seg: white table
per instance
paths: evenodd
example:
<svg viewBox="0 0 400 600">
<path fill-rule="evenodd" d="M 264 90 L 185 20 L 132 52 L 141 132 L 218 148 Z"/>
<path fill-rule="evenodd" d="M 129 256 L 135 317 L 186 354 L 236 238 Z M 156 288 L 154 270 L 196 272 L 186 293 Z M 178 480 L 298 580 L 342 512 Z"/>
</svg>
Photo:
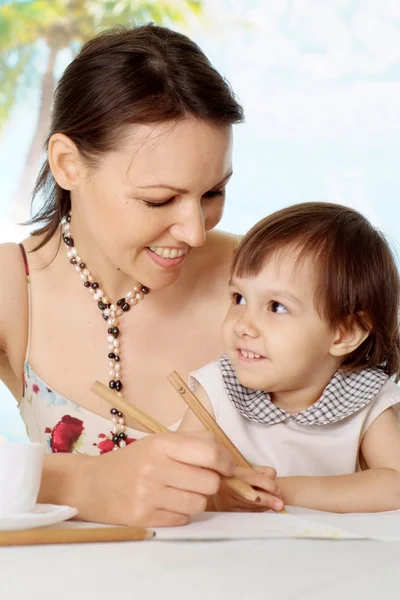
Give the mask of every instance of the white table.
<svg viewBox="0 0 400 600">
<path fill-rule="evenodd" d="M 400 542 L 293 540 L 254 540 L 256 541 L 168 542 L 157 541 L 113 544 L 0 548 L 0 600 L 167 600 L 261 599 L 270 600 L 400 600 Z"/>
</svg>

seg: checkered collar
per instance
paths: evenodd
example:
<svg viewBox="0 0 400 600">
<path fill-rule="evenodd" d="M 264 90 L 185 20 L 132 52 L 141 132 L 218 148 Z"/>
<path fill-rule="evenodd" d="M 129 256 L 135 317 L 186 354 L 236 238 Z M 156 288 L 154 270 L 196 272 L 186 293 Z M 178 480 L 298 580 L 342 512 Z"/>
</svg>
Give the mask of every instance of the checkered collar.
<svg viewBox="0 0 400 600">
<path fill-rule="evenodd" d="M 234 369 L 227 356 L 223 355 L 220 360 L 220 366 L 226 392 L 231 401 L 240 414 L 249 420 L 264 424 L 273 425 L 289 419 L 301 425 L 323 425 L 330 424 L 340 421 L 357 412 L 368 404 L 376 395 L 389 378 L 382 370 L 375 368 L 370 368 L 351 373 L 336 372 L 324 390 L 319 400 L 309 408 L 296 414 L 291 414 L 280 408 L 276 407 L 272 401 L 269 393 L 263 391 L 250 389 L 241 385 L 236 377 Z"/>
</svg>

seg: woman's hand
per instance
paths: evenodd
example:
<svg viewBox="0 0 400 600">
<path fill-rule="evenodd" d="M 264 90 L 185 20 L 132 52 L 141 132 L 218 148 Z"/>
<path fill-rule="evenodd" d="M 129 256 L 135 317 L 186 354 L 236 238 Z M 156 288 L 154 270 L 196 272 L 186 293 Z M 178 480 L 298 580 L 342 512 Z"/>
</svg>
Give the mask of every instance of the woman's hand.
<svg viewBox="0 0 400 600">
<path fill-rule="evenodd" d="M 256 503 L 248 501 L 238 495 L 222 481 L 220 487 L 219 491 L 214 497 L 214 506 L 218 511 L 233 512 L 263 512 L 271 509 L 277 511 L 281 511 L 284 507 L 279 488 L 276 479 L 276 471 L 271 467 L 256 467 L 255 469 L 236 467 L 235 475 L 258 490 L 261 501 Z"/>
<path fill-rule="evenodd" d="M 64 474 L 56 493 L 57 502 L 76 506 L 79 511 L 78 519 L 89 521 L 124 525 L 163 526 L 173 526 L 186 524 L 192 516 L 205 511 L 208 497 L 218 492 L 222 475 L 231 477 L 235 470 L 233 459 L 226 449 L 217 443 L 212 435 L 207 432 L 192 433 L 163 433 L 151 435 L 133 443 L 123 449 L 96 457 L 63 456 Z M 56 461 L 61 455 L 48 456 L 46 461 L 47 483 L 43 480 L 40 501 L 54 499 L 54 491 L 49 498 L 50 477 L 54 477 L 52 489 L 57 481 Z M 73 459 L 75 468 L 66 467 L 68 459 Z"/>
</svg>

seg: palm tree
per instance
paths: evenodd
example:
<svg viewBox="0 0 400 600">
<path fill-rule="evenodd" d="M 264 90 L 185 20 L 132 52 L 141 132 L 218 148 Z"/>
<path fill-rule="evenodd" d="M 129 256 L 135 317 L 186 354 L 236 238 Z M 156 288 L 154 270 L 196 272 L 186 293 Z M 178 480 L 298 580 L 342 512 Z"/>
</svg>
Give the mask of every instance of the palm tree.
<svg viewBox="0 0 400 600">
<path fill-rule="evenodd" d="M 37 124 L 17 187 L 13 204 L 14 219 L 27 220 L 30 194 L 40 165 L 42 148 L 49 124 L 51 104 L 56 82 L 55 68 L 61 52 L 69 51 L 71 59 L 94 33 L 118 24 L 154 22 L 160 24 L 172 25 L 174 24 L 185 25 L 191 15 L 198 16 L 202 9 L 202 0 L 113 0 L 19 0 L 3 3 L 0 7 L 0 127 L 6 122 L 13 107 L 22 92 L 35 85 L 40 87 L 40 106 Z M 44 70 L 38 73 L 35 64 L 43 56 L 47 56 Z"/>
</svg>

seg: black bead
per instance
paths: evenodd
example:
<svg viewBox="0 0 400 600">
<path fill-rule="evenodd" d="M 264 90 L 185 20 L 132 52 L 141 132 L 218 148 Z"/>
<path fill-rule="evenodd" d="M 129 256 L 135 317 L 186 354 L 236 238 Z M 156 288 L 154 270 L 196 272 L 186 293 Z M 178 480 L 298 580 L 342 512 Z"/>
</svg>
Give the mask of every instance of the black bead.
<svg viewBox="0 0 400 600">
<path fill-rule="evenodd" d="M 119 380 L 118 380 L 114 382 L 115 384 L 115 388 L 117 392 L 120 392 L 122 389 L 122 382 Z"/>
<path fill-rule="evenodd" d="M 89 281 L 85 281 L 84 284 L 85 287 L 87 288 L 91 287 L 91 285 Z"/>
<path fill-rule="evenodd" d="M 85 269 L 86 266 L 85 263 L 81 262 L 83 263 L 80 263 L 79 265 L 81 269 Z"/>
<path fill-rule="evenodd" d="M 119 335 L 120 331 L 118 327 L 114 327 L 112 328 L 111 329 L 111 333 L 116 339 Z"/>
<path fill-rule="evenodd" d="M 141 290 L 143 294 L 148 294 L 150 290 L 146 286 L 142 286 Z"/>
<path fill-rule="evenodd" d="M 122 432 L 118 434 L 118 438 L 121 440 L 125 440 L 127 436 L 124 432 Z"/>
<path fill-rule="evenodd" d="M 130 310 L 130 305 L 127 303 L 126 303 L 122 305 L 122 309 L 125 313 L 126 312 Z"/>
<path fill-rule="evenodd" d="M 123 413 L 122 412 L 118 412 L 118 415 L 121 419 L 123 417 Z"/>
<path fill-rule="evenodd" d="M 103 313 L 103 315 L 102 315 L 104 320 L 107 321 L 108 321 L 109 317 L 110 316 L 108 316 Z"/>
<path fill-rule="evenodd" d="M 71 264 L 76 265 L 77 263 L 76 259 L 75 258 L 71 258 L 70 261 Z"/>
<path fill-rule="evenodd" d="M 73 238 L 69 237 L 65 237 L 64 240 L 67 246 L 72 247 L 74 246 L 74 242 Z"/>
<path fill-rule="evenodd" d="M 115 355 L 116 356 L 113 352 L 111 352 L 108 354 L 108 358 L 111 359 L 115 359 Z"/>
<path fill-rule="evenodd" d="M 99 306 L 100 310 L 106 310 L 107 306 L 107 304 L 106 304 L 100 300 L 98 303 L 98 308 Z"/>
<path fill-rule="evenodd" d="M 99 288 L 99 283 L 97 282 L 93 282 L 91 285 L 92 289 L 96 290 L 97 289 Z"/>
<path fill-rule="evenodd" d="M 119 440 L 118 436 L 113 436 L 112 440 L 115 445 L 117 445 L 119 441 Z"/>
<path fill-rule="evenodd" d="M 66 220 L 69 224 L 71 221 L 71 215 L 69 215 L 66 217 Z"/>
<path fill-rule="evenodd" d="M 122 298 L 118 300 L 116 304 L 117 304 L 118 307 L 124 306 L 122 305 L 125 304 L 125 298 Z"/>
<path fill-rule="evenodd" d="M 109 383 L 110 390 L 111 389 L 115 389 L 116 387 L 116 382 L 114 380 L 110 380 Z"/>
<path fill-rule="evenodd" d="M 120 357 L 119 355 L 115 355 L 114 358 L 115 362 L 120 362 Z"/>
<path fill-rule="evenodd" d="M 114 415 L 118 414 L 118 410 L 116 408 L 112 408 L 110 411 L 111 414 Z"/>
<path fill-rule="evenodd" d="M 108 328 L 107 332 L 109 332 L 107 333 L 111 335 L 113 330 L 112 328 Z"/>
</svg>

